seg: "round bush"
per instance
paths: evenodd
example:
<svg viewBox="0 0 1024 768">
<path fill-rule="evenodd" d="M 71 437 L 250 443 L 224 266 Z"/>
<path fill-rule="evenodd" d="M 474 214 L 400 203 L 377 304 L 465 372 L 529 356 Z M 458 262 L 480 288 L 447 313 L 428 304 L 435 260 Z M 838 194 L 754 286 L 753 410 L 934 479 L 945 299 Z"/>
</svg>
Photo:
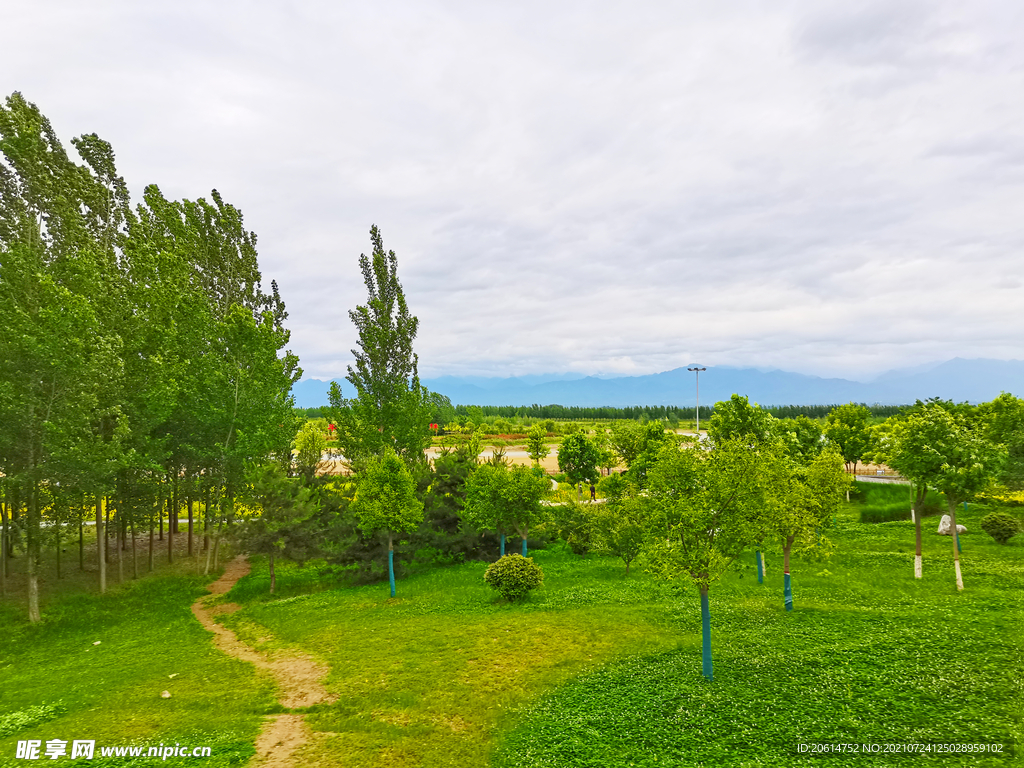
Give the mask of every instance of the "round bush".
<svg viewBox="0 0 1024 768">
<path fill-rule="evenodd" d="M 986 515 L 981 519 L 980 524 L 983 530 L 995 539 L 998 543 L 1003 544 L 1007 543 L 1013 536 L 1020 532 L 1021 528 L 1020 522 L 1015 518 L 1005 513 L 999 512 L 994 512 Z"/>
<path fill-rule="evenodd" d="M 485 581 L 505 598 L 511 601 L 526 595 L 531 590 L 541 585 L 543 581 L 543 573 L 541 568 L 536 564 L 532 558 L 525 558 L 519 554 L 511 554 L 503 557 L 490 565 L 487 569 L 484 576 Z"/>
</svg>

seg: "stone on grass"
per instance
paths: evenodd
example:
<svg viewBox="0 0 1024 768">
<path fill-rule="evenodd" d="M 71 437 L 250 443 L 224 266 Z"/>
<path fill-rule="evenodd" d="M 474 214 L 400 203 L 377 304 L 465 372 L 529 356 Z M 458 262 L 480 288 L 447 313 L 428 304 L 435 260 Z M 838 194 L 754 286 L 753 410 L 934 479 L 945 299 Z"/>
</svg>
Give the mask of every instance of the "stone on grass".
<svg viewBox="0 0 1024 768">
<path fill-rule="evenodd" d="M 938 534 L 943 535 L 952 535 L 952 523 L 950 515 L 943 515 L 939 524 L 938 530 Z M 957 527 L 957 532 L 961 534 L 967 533 L 966 527 L 958 524 Z"/>
<path fill-rule="evenodd" d="M 171 693 L 170 692 L 165 690 L 160 694 L 162 698 L 167 699 L 171 697 Z"/>
</svg>

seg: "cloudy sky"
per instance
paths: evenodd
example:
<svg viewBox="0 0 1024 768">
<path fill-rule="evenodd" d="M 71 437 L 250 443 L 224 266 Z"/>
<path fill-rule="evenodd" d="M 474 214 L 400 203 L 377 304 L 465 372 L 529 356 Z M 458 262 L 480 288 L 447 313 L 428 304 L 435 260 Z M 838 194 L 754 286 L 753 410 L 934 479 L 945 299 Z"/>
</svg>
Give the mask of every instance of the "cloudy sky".
<svg viewBox="0 0 1024 768">
<path fill-rule="evenodd" d="M 343 376 L 356 337 L 346 311 L 366 298 L 357 263 L 375 223 L 397 258 L 410 309 L 420 318 L 420 374 L 518 375 L 547 372 L 643 374 L 692 363 L 759 366 L 854 378 L 950 357 L 1024 358 L 1024 5 L 1014 0 L 835 2 L 436 2 L 58 2 L 4 3 L 0 77 L 3 95 L 19 90 L 48 116 L 62 139 L 93 131 L 112 143 L 134 196 L 153 182 L 169 197 L 195 199 L 217 188 L 258 234 L 264 280 L 277 279 L 290 313 L 293 347 L 308 377 Z"/>
</svg>

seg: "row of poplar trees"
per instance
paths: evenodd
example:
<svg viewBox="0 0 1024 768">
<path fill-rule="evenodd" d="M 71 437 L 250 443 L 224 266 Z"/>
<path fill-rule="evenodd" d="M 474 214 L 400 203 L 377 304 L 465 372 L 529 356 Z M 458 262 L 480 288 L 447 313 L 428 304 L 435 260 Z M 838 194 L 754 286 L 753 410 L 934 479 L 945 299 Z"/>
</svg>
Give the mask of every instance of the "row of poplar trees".
<svg viewBox="0 0 1024 768">
<path fill-rule="evenodd" d="M 72 158 L 38 108 L 14 92 L 0 108 L 0 371 L 0 464 L 5 558 L 20 548 L 26 553 L 29 620 L 39 621 L 38 568 L 42 538 L 60 518 L 60 510 L 95 510 L 99 546 L 105 541 L 103 512 L 113 509 L 119 539 L 140 527 L 152 531 L 154 518 L 172 498 L 176 524 L 179 496 L 203 500 L 207 527 L 212 517 L 214 533 L 230 517 L 247 457 L 272 455 L 286 462 L 293 433 L 290 388 L 301 374 L 296 357 L 287 351 L 286 311 L 274 283 L 269 294 L 262 289 L 254 233 L 245 230 L 241 213 L 213 190 L 211 200 L 166 200 L 156 185 L 146 186 L 142 202 L 132 205 L 126 183 L 117 173 L 112 146 L 92 133 L 71 140 L 79 160 Z M 101 589 L 105 588 L 104 553 L 100 551 Z"/>
</svg>

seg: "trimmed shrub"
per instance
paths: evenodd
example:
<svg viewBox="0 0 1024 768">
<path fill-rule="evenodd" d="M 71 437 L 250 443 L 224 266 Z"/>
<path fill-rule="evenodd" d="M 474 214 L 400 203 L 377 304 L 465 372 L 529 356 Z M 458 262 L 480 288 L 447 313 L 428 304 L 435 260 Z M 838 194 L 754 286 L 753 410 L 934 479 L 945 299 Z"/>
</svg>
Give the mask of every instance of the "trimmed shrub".
<svg viewBox="0 0 1024 768">
<path fill-rule="evenodd" d="M 993 512 L 986 515 L 981 519 L 980 524 L 983 530 L 995 539 L 999 544 L 1006 544 L 1010 539 L 1021 531 L 1021 526 L 1020 521 L 1008 514 L 1001 512 Z"/>
<path fill-rule="evenodd" d="M 519 554 L 511 554 L 503 557 L 490 565 L 487 569 L 484 576 L 485 581 L 505 598 L 510 601 L 523 597 L 531 590 L 543 584 L 543 573 L 541 568 L 536 564 L 532 558 L 525 558 Z"/>
</svg>

